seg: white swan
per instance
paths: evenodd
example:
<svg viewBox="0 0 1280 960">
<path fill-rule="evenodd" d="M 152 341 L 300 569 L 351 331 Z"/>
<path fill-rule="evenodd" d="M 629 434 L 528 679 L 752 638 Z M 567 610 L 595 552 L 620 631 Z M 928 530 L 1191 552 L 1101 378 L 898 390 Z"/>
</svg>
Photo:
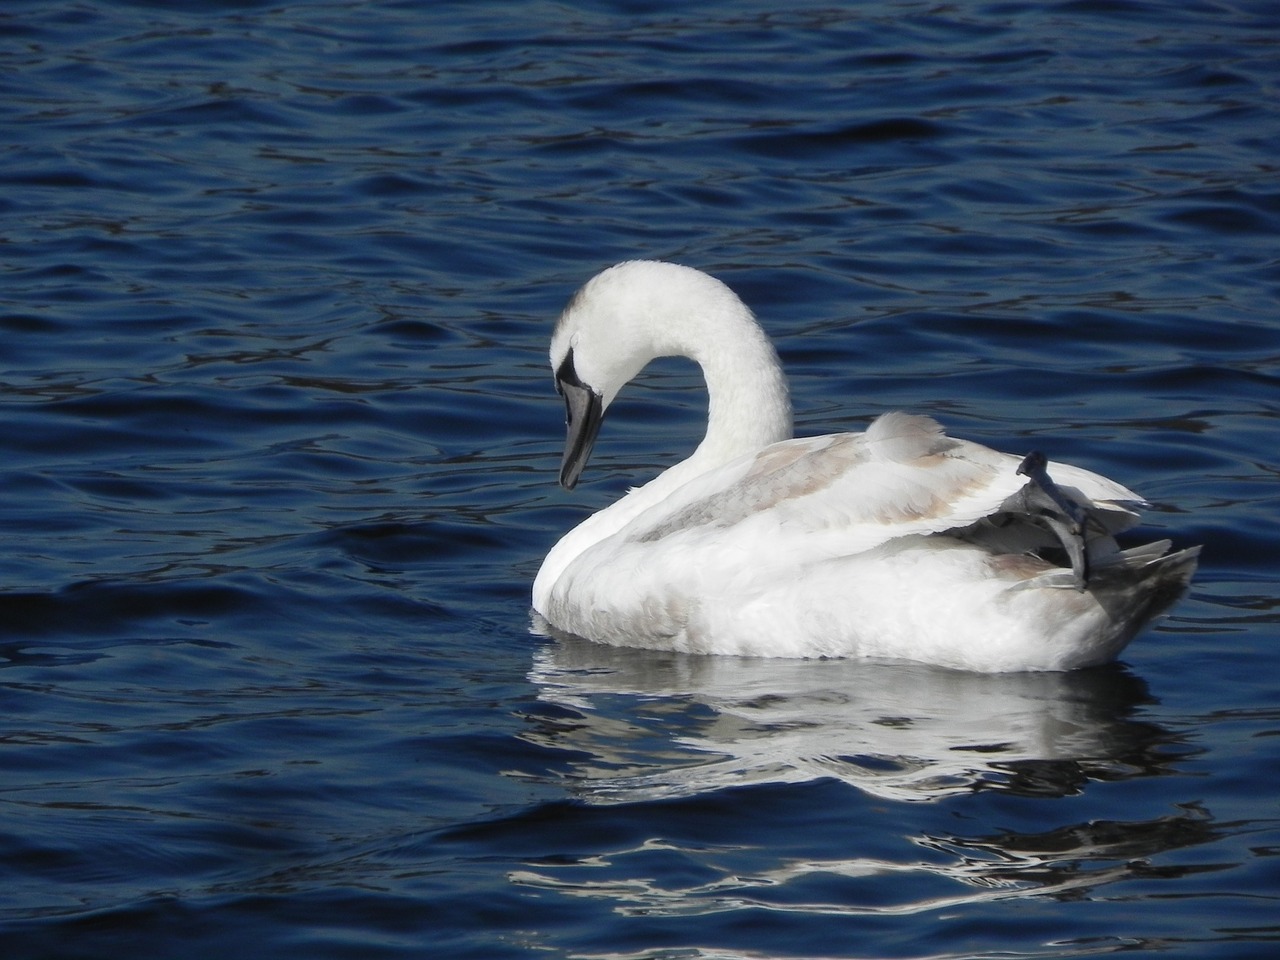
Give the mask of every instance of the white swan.
<svg viewBox="0 0 1280 960">
<path fill-rule="evenodd" d="M 690 652 L 783 657 L 857 656 L 911 660 L 976 671 L 1065 670 L 1111 661 L 1144 625 L 1180 597 L 1197 565 L 1198 546 L 1170 554 L 1168 540 L 1120 551 L 1112 535 L 1135 524 L 1142 499 L 1121 485 L 1078 467 L 1007 455 L 946 435 L 932 418 L 886 413 L 862 432 L 793 439 L 788 389 L 776 353 L 746 306 L 727 286 L 698 270 L 667 263 L 634 260 L 606 269 L 577 291 L 558 321 L 549 351 L 558 389 L 566 400 L 568 436 L 559 480 L 567 489 L 576 485 L 608 405 L 653 357 L 688 356 L 702 367 L 710 396 L 707 433 L 693 455 L 575 527 L 548 553 L 533 585 L 533 608 L 553 628 L 603 643 Z"/>
</svg>

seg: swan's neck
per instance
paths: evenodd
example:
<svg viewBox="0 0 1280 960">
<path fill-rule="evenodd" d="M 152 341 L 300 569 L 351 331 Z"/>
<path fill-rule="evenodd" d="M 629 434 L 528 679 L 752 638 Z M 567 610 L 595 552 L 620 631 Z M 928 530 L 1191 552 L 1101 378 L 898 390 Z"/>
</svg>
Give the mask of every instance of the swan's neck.
<svg viewBox="0 0 1280 960">
<path fill-rule="evenodd" d="M 749 314 L 744 322 L 732 323 L 715 339 L 703 340 L 701 346 L 689 352 L 702 369 L 709 395 L 707 432 L 695 452 L 686 462 L 702 472 L 792 436 L 792 414 L 787 383 L 774 348 Z"/>
</svg>

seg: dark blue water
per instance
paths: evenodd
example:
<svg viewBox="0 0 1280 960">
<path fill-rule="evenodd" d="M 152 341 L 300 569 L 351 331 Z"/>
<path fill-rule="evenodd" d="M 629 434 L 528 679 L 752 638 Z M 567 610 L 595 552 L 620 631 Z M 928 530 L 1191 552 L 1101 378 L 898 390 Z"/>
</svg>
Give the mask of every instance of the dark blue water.
<svg viewBox="0 0 1280 960">
<path fill-rule="evenodd" d="M 1280 948 L 1280 443 L 1280 9 L 1272 2 L 763 3 L 470 2 L 179 3 L 8 0 L 0 9 L 0 934 L 5 958 L 843 958 L 1272 957 Z M 691 367 L 660 363 L 616 406 L 582 488 L 570 496 L 554 486 L 563 416 L 544 359 L 551 321 L 576 286 L 611 261 L 642 256 L 686 261 L 728 280 L 760 314 L 792 375 L 801 432 L 852 429 L 892 407 L 936 415 L 952 432 L 1019 453 L 1035 447 L 1112 475 L 1155 501 L 1147 532 L 1206 547 L 1192 594 L 1110 668 L 1063 676 L 981 677 L 894 665 L 687 658 L 555 642 L 528 634 L 528 588 L 544 552 L 568 526 L 693 448 L 705 408 Z"/>
</svg>

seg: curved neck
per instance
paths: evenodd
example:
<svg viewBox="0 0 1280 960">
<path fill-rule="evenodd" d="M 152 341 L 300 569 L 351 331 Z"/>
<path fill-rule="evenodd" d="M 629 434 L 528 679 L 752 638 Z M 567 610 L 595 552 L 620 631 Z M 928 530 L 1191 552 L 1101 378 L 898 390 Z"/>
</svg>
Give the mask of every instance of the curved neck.
<svg viewBox="0 0 1280 960">
<path fill-rule="evenodd" d="M 717 336 L 678 337 L 661 353 L 687 356 L 701 366 L 709 395 L 707 431 L 694 453 L 608 507 L 591 516 L 565 535 L 546 556 L 533 587 L 534 608 L 545 612 L 553 585 L 572 561 L 586 549 L 613 534 L 687 482 L 738 457 L 752 453 L 792 436 L 792 413 L 787 383 L 775 350 L 744 306 L 739 305 L 742 313 L 730 312 L 699 324 L 702 333 L 714 332 Z"/>
<path fill-rule="evenodd" d="M 789 389 L 774 348 L 752 319 L 745 323 L 734 323 L 725 337 L 691 352 L 692 358 L 701 366 L 709 394 L 708 421 L 705 437 L 687 463 L 695 462 L 701 470 L 711 469 L 739 456 L 758 451 L 771 444 L 791 437 L 793 428 Z"/>
</svg>

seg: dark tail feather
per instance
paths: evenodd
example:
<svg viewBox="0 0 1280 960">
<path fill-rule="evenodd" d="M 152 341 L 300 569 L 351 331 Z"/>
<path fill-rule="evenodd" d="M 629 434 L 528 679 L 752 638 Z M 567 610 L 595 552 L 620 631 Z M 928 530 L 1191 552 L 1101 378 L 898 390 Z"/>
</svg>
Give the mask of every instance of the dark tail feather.
<svg viewBox="0 0 1280 960">
<path fill-rule="evenodd" d="M 1113 618 L 1128 620 L 1138 627 L 1163 613 L 1184 594 L 1197 567 L 1201 546 L 1194 546 L 1169 554 L 1170 541 L 1165 540 L 1132 548 L 1118 553 L 1093 568 L 1088 589 Z"/>
</svg>

